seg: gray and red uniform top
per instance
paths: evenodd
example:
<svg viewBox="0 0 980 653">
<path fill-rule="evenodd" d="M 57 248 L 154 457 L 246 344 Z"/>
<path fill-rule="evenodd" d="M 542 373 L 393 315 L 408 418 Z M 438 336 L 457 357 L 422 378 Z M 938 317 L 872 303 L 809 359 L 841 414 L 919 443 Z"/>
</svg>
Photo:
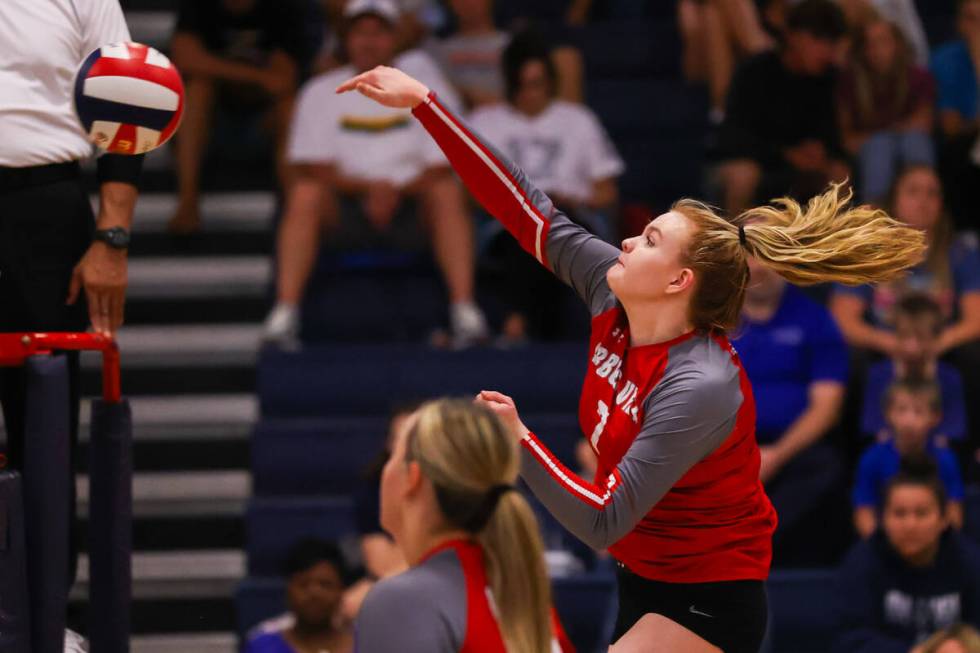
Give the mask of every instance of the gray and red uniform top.
<svg viewBox="0 0 980 653">
<path fill-rule="evenodd" d="M 532 186 L 523 172 L 482 141 L 432 95 L 412 111 L 430 133 L 475 198 L 516 237 L 524 249 L 576 291 L 592 311 L 590 358 L 580 402 L 578 421 L 598 456 L 598 473 L 590 483 L 561 464 L 532 432 L 523 441 L 522 477 L 541 502 L 570 531 L 595 549 L 608 548 L 617 561 L 639 576 L 661 582 L 688 583 L 767 579 L 771 560 L 771 538 L 778 519 L 759 479 L 760 455 L 755 436 L 755 406 L 750 384 L 736 352 L 724 335 L 692 331 L 667 342 L 631 347 L 629 325 L 624 310 L 607 285 L 606 274 L 621 251 L 588 233 L 555 208 L 547 196 Z"/>
<path fill-rule="evenodd" d="M 357 653 L 507 653 L 497 620 L 495 607 L 487 581 L 482 549 L 474 540 L 451 540 L 428 552 L 419 563 L 404 573 L 380 581 L 368 594 L 358 614 L 355 626 L 355 648 Z M 552 652 L 557 653 L 571 653 L 575 652 L 552 609 Z"/>
</svg>

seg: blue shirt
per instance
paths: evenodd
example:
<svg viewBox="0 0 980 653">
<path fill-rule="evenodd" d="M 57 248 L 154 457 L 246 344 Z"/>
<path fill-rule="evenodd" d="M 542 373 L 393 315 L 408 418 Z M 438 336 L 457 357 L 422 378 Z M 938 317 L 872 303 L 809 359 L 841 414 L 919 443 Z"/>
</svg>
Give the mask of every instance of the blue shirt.
<svg viewBox="0 0 980 653">
<path fill-rule="evenodd" d="M 945 290 L 924 263 L 909 269 L 907 276 L 898 281 L 884 284 L 855 286 L 835 285 L 834 292 L 856 296 L 862 299 L 868 309 L 870 321 L 877 326 L 887 327 L 893 324 L 895 306 L 907 292 L 925 293 L 939 305 L 947 322 L 954 320 L 958 314 L 958 300 L 964 294 L 970 292 L 980 292 L 980 254 L 975 235 L 966 233 L 959 235 L 951 244 L 949 255 L 953 288 Z"/>
<path fill-rule="evenodd" d="M 744 321 L 733 341 L 752 385 L 757 411 L 757 438 L 760 443 L 775 442 L 807 407 L 809 400 L 809 386 L 816 381 L 833 381 L 846 384 L 848 353 L 838 327 L 826 309 L 806 296 L 798 288 L 787 284 L 777 310 L 767 323 Z"/>
<path fill-rule="evenodd" d="M 942 420 L 934 433 L 956 441 L 966 437 L 967 428 L 963 386 L 960 374 L 954 367 L 940 361 L 937 367 L 937 381 L 941 389 L 942 412 Z M 869 369 L 863 399 L 861 430 L 864 435 L 874 437 L 886 427 L 882 403 L 887 389 L 895 378 L 894 366 L 891 360 L 885 360 L 875 364 Z"/>
<path fill-rule="evenodd" d="M 286 641 L 282 634 L 278 632 L 262 634 L 261 635 L 249 641 L 245 649 L 245 653 L 297 653 Z"/>
<path fill-rule="evenodd" d="M 956 111 L 966 120 L 972 120 L 978 116 L 978 93 L 976 72 L 966 43 L 962 40 L 957 40 L 940 47 L 932 56 L 930 67 L 938 85 L 938 105 L 940 109 Z"/>
<path fill-rule="evenodd" d="M 876 444 L 865 451 L 859 462 L 856 482 L 852 494 L 852 503 L 856 507 L 880 506 L 883 491 L 888 481 L 899 472 L 901 457 L 892 440 Z M 939 474 L 945 488 L 948 499 L 961 502 L 964 498 L 964 489 L 957 461 L 953 453 L 948 449 L 928 444 L 926 453 L 937 463 Z"/>
</svg>

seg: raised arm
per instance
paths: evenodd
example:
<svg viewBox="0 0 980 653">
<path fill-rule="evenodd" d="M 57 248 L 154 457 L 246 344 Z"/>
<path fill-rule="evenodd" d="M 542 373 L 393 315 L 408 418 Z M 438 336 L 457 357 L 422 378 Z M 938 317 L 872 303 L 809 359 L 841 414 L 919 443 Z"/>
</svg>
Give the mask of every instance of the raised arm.
<svg viewBox="0 0 980 653">
<path fill-rule="evenodd" d="M 530 432 L 524 437 L 521 475 L 536 496 L 568 530 L 595 549 L 607 548 L 629 533 L 687 471 L 717 448 L 732 432 L 742 400 L 741 392 L 733 392 L 731 383 L 721 378 L 712 379 L 702 371 L 692 368 L 647 401 L 642 429 L 612 474 L 602 485 L 586 482 L 568 469 Z"/>
<path fill-rule="evenodd" d="M 533 187 L 522 170 L 508 161 L 490 145 L 484 142 L 445 107 L 427 87 L 400 71 L 390 68 L 380 67 L 355 77 L 338 87 L 338 92 L 356 90 L 386 106 L 411 109 L 442 150 L 470 192 L 491 215 L 501 222 L 527 251 L 576 291 L 596 314 L 603 310 L 610 296 L 604 273 L 617 261 L 620 250 L 592 235 L 557 210 L 547 195 Z"/>
</svg>

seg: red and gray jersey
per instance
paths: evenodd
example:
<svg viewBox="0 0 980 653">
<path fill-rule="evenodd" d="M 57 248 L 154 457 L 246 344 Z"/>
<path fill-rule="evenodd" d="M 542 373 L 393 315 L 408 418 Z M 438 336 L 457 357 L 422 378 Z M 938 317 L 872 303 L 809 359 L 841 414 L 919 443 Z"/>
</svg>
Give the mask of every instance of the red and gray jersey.
<svg viewBox="0 0 980 653">
<path fill-rule="evenodd" d="M 469 540 L 454 540 L 443 544 L 426 554 L 420 563 L 402 574 L 382 580 L 369 592 L 358 614 L 355 626 L 355 649 L 357 653 L 507 653 L 497 620 L 492 596 L 487 582 L 482 549 L 476 542 Z M 552 642 L 552 653 L 575 653 L 552 610 L 552 627 L 556 635 Z"/>
<path fill-rule="evenodd" d="M 733 347 L 723 335 L 690 332 L 671 341 L 632 348 L 626 314 L 606 283 L 606 273 L 621 251 L 588 233 L 555 208 L 547 196 L 533 187 L 523 172 L 482 141 L 432 95 L 413 111 L 441 148 L 473 196 L 517 238 L 522 247 L 576 291 L 592 313 L 590 360 L 579 405 L 579 424 L 599 457 L 598 475 L 590 481 L 579 477 L 559 462 L 532 433 L 523 442 L 522 476 L 535 494 L 566 528 L 595 549 L 609 548 L 615 558 L 637 574 L 655 581 L 687 583 L 767 578 L 771 559 L 771 539 L 777 518 L 759 480 L 760 454 L 755 438 L 755 406 L 749 381 Z"/>
</svg>

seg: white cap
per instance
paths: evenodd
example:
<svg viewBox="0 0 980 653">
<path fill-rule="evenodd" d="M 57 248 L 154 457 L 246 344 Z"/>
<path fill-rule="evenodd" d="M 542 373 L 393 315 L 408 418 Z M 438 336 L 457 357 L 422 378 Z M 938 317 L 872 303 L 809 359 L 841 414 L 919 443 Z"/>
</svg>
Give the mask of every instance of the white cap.
<svg viewBox="0 0 980 653">
<path fill-rule="evenodd" d="M 398 23 L 400 15 L 400 11 L 396 5 L 392 0 L 349 0 L 344 9 L 344 17 L 349 21 L 367 14 L 378 16 L 387 22 L 393 25 Z"/>
</svg>

